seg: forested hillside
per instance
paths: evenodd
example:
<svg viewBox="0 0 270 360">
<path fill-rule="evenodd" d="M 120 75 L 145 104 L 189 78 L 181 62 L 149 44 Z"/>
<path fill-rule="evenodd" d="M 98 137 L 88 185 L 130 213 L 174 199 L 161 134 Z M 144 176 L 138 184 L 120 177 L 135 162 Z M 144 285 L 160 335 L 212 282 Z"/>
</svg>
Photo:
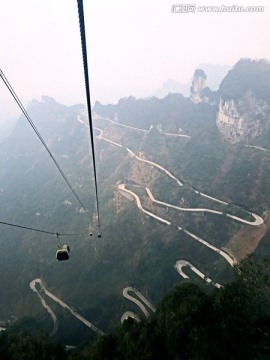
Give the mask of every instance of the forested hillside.
<svg viewBox="0 0 270 360">
<path fill-rule="evenodd" d="M 111 335 L 99 337 L 96 342 L 83 348 L 78 348 L 67 353 L 60 347 L 51 342 L 43 334 L 29 336 L 23 333 L 16 333 L 12 328 L 8 333 L 0 335 L 0 341 L 1 359 L 7 359 L 11 360 L 21 358 L 30 359 L 67 359 L 71 360 L 82 359 L 101 360 L 124 359 L 133 360 L 182 359 L 268 359 L 270 355 L 269 339 L 270 333 L 269 291 L 270 279 L 270 258 L 258 259 L 249 258 L 235 268 L 234 281 L 226 285 L 221 289 L 211 293 L 206 293 L 199 287 L 189 282 L 174 286 L 159 304 L 155 313 L 148 319 L 139 323 L 130 318 L 115 329 Z"/>
<path fill-rule="evenodd" d="M 139 323 L 130 319 L 117 329 L 114 335 L 100 338 L 88 351 L 81 354 L 76 358 L 99 360 L 104 359 L 215 359 L 268 359 L 270 354 L 269 341 L 270 337 L 269 286 L 270 261 L 266 259 L 260 260 L 248 259 L 240 264 L 235 270 L 235 278 L 233 282 L 227 285 L 221 290 L 217 290 L 211 294 L 207 294 L 198 287 L 190 283 L 175 286 L 160 303 L 155 314 L 145 322 Z"/>
<path fill-rule="evenodd" d="M 10 326 L 19 318 L 18 328 L 43 329 L 65 344 L 85 343 L 101 332 L 109 333 L 131 312 L 136 319 L 142 320 L 151 316 L 153 309 L 172 287 L 188 278 L 207 293 L 219 289 L 232 279 L 233 265 L 251 253 L 269 253 L 269 220 L 270 186 L 269 149 L 264 147 L 267 132 L 255 138 L 256 145 L 242 141 L 230 143 L 217 128 L 216 118 L 219 107 L 218 103 L 203 101 L 195 103 L 179 94 L 171 94 L 163 99 L 136 99 L 132 97 L 122 99 L 115 105 L 96 104 L 94 111 L 94 133 L 101 221 L 101 238 L 97 238 L 95 196 L 90 148 L 88 119 L 83 105 L 67 107 L 48 97 L 30 103 L 27 110 L 76 191 L 89 211 L 85 212 L 59 174 L 53 163 L 25 119 L 21 117 L 11 134 L 0 143 L 0 175 L 1 221 L 46 231 L 50 234 L 1 225 L 1 240 L 0 267 L 2 275 L 0 298 L 0 319 L 4 328 Z M 55 254 L 58 241 L 71 247 L 70 260 L 62 263 L 56 261 Z M 148 301 L 152 307 L 147 311 L 141 310 Z M 201 290 L 187 287 L 197 293 L 201 296 Z M 225 79 L 228 86 L 232 72 Z M 239 72 L 239 64 L 233 71 Z M 57 239 L 56 233 L 63 234 Z"/>
</svg>

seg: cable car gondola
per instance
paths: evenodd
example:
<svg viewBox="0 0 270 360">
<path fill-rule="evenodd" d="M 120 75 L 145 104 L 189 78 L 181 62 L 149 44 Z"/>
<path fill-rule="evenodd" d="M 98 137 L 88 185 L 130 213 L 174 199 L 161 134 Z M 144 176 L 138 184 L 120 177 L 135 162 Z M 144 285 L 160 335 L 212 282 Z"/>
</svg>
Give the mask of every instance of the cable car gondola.
<svg viewBox="0 0 270 360">
<path fill-rule="evenodd" d="M 70 247 L 67 245 L 60 245 L 58 244 L 57 246 L 56 257 L 58 261 L 64 261 L 69 259 Z"/>
<path fill-rule="evenodd" d="M 83 0 L 77 0 L 78 4 L 78 11 L 80 27 L 82 52 L 83 58 L 84 75 L 86 90 L 87 109 L 88 115 L 92 154 L 95 189 L 97 214 L 95 216 L 93 223 L 97 223 L 100 229 L 100 222 L 99 205 L 97 181 L 94 142 L 94 138 L 92 117 L 90 97 L 90 92 L 88 68 L 86 41 L 84 21 Z M 63 171 L 41 135 L 24 107 L 1 69 L 0 70 L 0 77 L 3 81 L 9 91 L 39 139 L 53 161 L 66 184 L 69 188 L 83 209 L 87 212 L 87 209 L 82 202 Z M 56 257 L 58 261 L 64 261 L 69 259 L 70 253 L 70 249 L 68 245 L 61 245 L 57 243 Z M 54 235 L 58 238 L 61 234 L 25 226 L 18 225 L 0 221 L 0 224 L 11 226 L 34 231 Z M 101 238 L 101 234 L 99 232 L 96 237 Z M 77 234 L 64 234 L 67 235 L 79 235 Z M 92 231 L 89 236 L 93 236 Z"/>
</svg>

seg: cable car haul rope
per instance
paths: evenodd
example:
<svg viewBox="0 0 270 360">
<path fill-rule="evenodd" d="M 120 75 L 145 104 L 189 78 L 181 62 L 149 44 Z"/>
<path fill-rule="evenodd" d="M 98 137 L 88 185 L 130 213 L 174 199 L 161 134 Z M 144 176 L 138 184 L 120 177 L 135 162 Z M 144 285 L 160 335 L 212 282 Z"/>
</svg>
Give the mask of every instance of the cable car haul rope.
<svg viewBox="0 0 270 360">
<path fill-rule="evenodd" d="M 86 92 L 87 105 L 89 124 L 90 135 L 92 151 L 93 166 L 95 183 L 96 200 L 97 212 L 97 221 L 100 229 L 100 224 L 99 205 L 97 185 L 96 166 L 95 158 L 94 141 L 93 130 L 92 117 L 91 106 L 90 95 L 89 76 L 88 71 L 87 50 L 86 43 L 85 26 L 84 17 L 83 0 L 77 0 L 80 29 L 81 41 L 83 61 L 84 71 L 85 84 Z"/>
<path fill-rule="evenodd" d="M 81 0 L 77 0 L 80 29 L 82 51 L 85 83 L 87 106 L 89 122 L 90 138 L 91 142 L 95 189 L 97 216 L 97 224 L 100 231 L 100 222 L 99 204 L 97 182 L 94 141 L 92 119 L 90 96 L 90 92 L 88 68 L 87 54 L 85 30 L 84 20 L 83 1 Z M 86 207 L 81 200 L 74 189 L 55 158 L 42 137 L 29 115 L 19 99 L 11 85 L 1 69 L 0 71 L 0 76 L 9 91 L 31 126 L 54 163 L 65 182 L 79 203 L 85 211 L 88 211 Z M 32 231 L 54 235 L 58 238 L 61 236 L 75 236 L 86 235 L 85 233 L 75 234 L 70 233 L 68 234 L 48 231 L 25 226 L 0 221 L 0 224 Z M 69 255 L 70 249 L 68 245 L 61 245 L 57 244 L 56 258 L 60 261 L 69 259 Z M 101 235 L 99 231 L 97 235 L 99 239 Z M 90 233 L 90 237 L 94 234 Z"/>
</svg>

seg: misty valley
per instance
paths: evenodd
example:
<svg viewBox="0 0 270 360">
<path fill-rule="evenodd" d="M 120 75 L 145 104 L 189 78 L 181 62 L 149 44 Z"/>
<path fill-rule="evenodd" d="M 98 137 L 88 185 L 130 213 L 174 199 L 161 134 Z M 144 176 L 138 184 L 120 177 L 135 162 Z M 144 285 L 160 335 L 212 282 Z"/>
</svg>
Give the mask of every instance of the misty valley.
<svg viewBox="0 0 270 360">
<path fill-rule="evenodd" d="M 154 97 L 139 99 L 130 96 L 119 100 L 117 104 L 104 105 L 97 101 L 92 110 L 101 228 L 97 223 L 93 168 L 87 111 L 84 105 L 65 106 L 48 96 L 43 96 L 41 101 L 34 100 L 27 106 L 27 111 L 79 197 L 87 207 L 85 211 L 60 176 L 55 166 L 23 115 L 18 120 L 12 132 L 0 141 L 0 221 L 46 231 L 52 234 L 37 232 L 1 224 L 1 238 L 0 327 L 31 332 L 42 330 L 58 342 L 74 346 L 86 344 L 101 335 L 114 333 L 116 327 L 122 323 L 119 340 L 126 330 L 130 336 L 138 336 L 139 326 L 148 334 L 149 330 L 165 328 L 172 319 L 165 317 L 172 312 L 172 306 L 186 308 L 185 317 L 194 312 L 197 307 L 184 302 L 186 297 L 192 304 L 197 298 L 202 323 L 206 324 L 203 313 L 212 311 L 212 303 L 221 304 L 219 315 L 232 294 L 247 291 L 239 275 L 235 275 L 235 266 L 256 281 L 261 273 L 266 279 L 262 284 L 269 286 L 268 262 L 263 265 L 254 264 L 270 254 L 269 212 L 270 196 L 270 64 L 264 60 L 242 59 L 227 73 L 216 92 L 207 87 L 207 75 L 200 68 L 195 71 L 189 97 L 173 92 L 160 99 Z M 58 262 L 55 255 L 58 242 L 70 246 L 70 260 Z M 103 345 L 112 351 L 118 347 L 117 338 Z M 170 358 L 165 344 L 163 358 Z M 264 336 L 269 340 L 269 324 Z M 112 360 L 120 356 L 110 352 Z M 251 265 L 245 259 L 251 255 Z"/>
</svg>

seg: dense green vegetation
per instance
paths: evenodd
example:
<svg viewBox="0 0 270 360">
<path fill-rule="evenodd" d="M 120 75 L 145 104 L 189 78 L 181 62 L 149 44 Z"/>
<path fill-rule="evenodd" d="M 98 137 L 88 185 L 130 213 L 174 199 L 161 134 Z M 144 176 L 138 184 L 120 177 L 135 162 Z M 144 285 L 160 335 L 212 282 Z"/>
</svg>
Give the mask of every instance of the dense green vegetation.
<svg viewBox="0 0 270 360">
<path fill-rule="evenodd" d="M 256 211 L 261 210 L 270 199 L 269 194 L 269 170 L 268 153 L 245 147 L 246 144 L 232 145 L 223 139 L 215 124 L 218 101 L 210 104 L 206 103 L 196 104 L 178 94 L 171 94 L 161 100 L 154 98 L 137 100 L 133 97 L 121 99 L 117 105 L 102 106 L 99 102 L 94 109 L 101 115 L 113 118 L 117 112 L 119 122 L 136 127 L 147 129 L 151 126 L 161 125 L 164 132 L 177 132 L 180 127 L 186 134 L 190 135 L 192 139 L 167 138 L 154 128 L 148 135 L 135 142 L 132 137 L 139 136 L 135 131 L 132 135 L 126 132 L 121 143 L 128 145 L 136 152 L 143 151 L 147 159 L 155 161 L 164 166 L 186 183 L 201 191 L 213 196 L 221 195 L 222 199 L 230 203 Z M 225 78 L 220 87 L 220 92 L 218 96 L 226 97 L 227 92 L 232 94 L 230 86 L 236 91 L 238 86 L 242 86 L 243 90 L 239 92 L 236 98 L 243 96 L 249 89 L 255 92 L 255 96 L 259 99 L 265 99 L 261 94 L 266 94 L 270 91 L 268 77 L 270 73 L 269 65 L 266 61 L 240 60 Z M 269 139 L 268 132 L 253 142 L 259 146 L 268 147 Z M 256 182 L 257 191 L 250 191 Z M 268 90 L 261 91 L 261 83 L 263 88 L 268 86 Z M 260 91 L 256 92 L 253 86 L 257 86 Z M 255 81 L 250 77 L 259 79 Z M 119 126 L 117 130 L 121 132 Z M 233 83 L 237 82 L 237 86 Z"/>
<path fill-rule="evenodd" d="M 35 317 L 36 323 L 27 322 L 29 328 L 42 329 L 47 332 L 52 331 L 52 320 L 42 306 L 36 294 L 29 289 L 29 282 L 36 278 L 41 278 L 47 289 L 71 306 L 103 331 L 112 332 L 124 312 L 138 309 L 122 296 L 123 288 L 129 285 L 137 288 L 155 304 L 159 303 L 166 293 L 177 283 L 183 281 L 174 267 L 177 260 L 186 259 L 215 282 L 224 284 L 231 280 L 232 269 L 223 257 L 176 227 L 180 226 L 219 248 L 226 247 L 233 235 L 246 226 L 224 216 L 228 212 L 251 220 L 247 211 L 255 211 L 261 216 L 268 211 L 270 200 L 270 169 L 269 154 L 243 145 L 232 145 L 224 140 L 217 129 L 215 121 L 217 104 L 207 103 L 195 104 L 177 93 L 160 100 L 155 98 L 144 99 L 124 98 L 116 105 L 105 106 L 96 103 L 96 111 L 113 119 L 116 112 L 121 123 L 146 129 L 153 125 L 150 132 L 140 132 L 115 125 L 105 120 L 96 120 L 96 125 L 104 130 L 104 137 L 131 149 L 138 155 L 162 165 L 183 182 L 183 187 L 156 168 L 143 163 L 128 155 L 127 150 L 95 138 L 102 231 L 102 239 L 96 239 L 96 226 L 92 221 L 95 211 L 93 176 L 89 151 L 89 130 L 76 120 L 82 106 L 66 107 L 49 98 L 32 102 L 27 109 L 79 195 L 89 208 L 89 213 L 81 214 L 79 205 L 66 187 L 53 164 L 24 118 L 20 118 L 12 134 L 0 143 L 0 220 L 47 230 L 68 233 L 82 233 L 86 235 L 71 237 L 62 237 L 61 241 L 71 246 L 71 256 L 68 262 L 59 264 L 55 259 L 56 240 L 54 236 L 1 226 L 1 237 L 0 268 L 1 272 L 0 311 L 0 320 L 4 322 L 27 316 Z M 62 343 L 74 345 L 88 342 L 94 334 L 54 302 L 46 297 L 59 322 L 59 329 L 54 338 Z M 222 211 L 224 215 L 182 212 L 151 203 L 144 187 L 149 187 L 158 200 L 185 207 L 202 207 Z M 165 225 L 139 211 L 134 199 L 126 197 L 117 187 L 119 183 L 126 183 L 127 187 L 140 196 L 143 206 L 150 211 L 171 221 L 171 226 Z M 209 290 L 209 286 L 188 268 L 187 273 L 193 282 Z M 192 138 L 164 136 L 158 125 L 162 125 L 162 131 L 176 133 L 180 130 Z M 194 190 L 216 197 L 230 205 L 217 203 L 196 194 Z M 269 234 L 265 234 L 260 246 L 266 253 L 270 253 Z M 93 237 L 87 236 L 90 231 L 94 233 Z M 268 138 L 264 133 L 264 144 Z"/>
<path fill-rule="evenodd" d="M 267 60 L 262 60 L 242 59 L 236 63 L 232 70 L 230 70 L 224 79 L 221 83 L 219 88 L 218 93 L 224 99 L 238 99 L 244 96 L 247 92 L 251 92 L 255 95 L 257 99 L 262 99 L 269 102 L 270 94 L 269 84 L 270 82 L 270 64 Z"/>
<path fill-rule="evenodd" d="M 11 331 L 9 332 L 1 333 L 0 338 L 0 354 L 1 360 L 34 360 L 38 359 L 42 360 L 46 360 L 50 359 L 55 360 L 65 359 L 66 357 L 65 350 L 61 345 L 57 344 L 50 339 L 44 333 L 40 333 L 32 334 L 24 332 L 18 332 Z"/>
<path fill-rule="evenodd" d="M 235 268 L 234 280 L 221 289 L 206 293 L 199 287 L 189 282 L 174 287 L 159 304 L 155 313 L 149 318 L 139 323 L 130 318 L 121 325 L 110 335 L 99 337 L 94 343 L 83 348 L 78 348 L 69 353 L 64 353 L 63 349 L 52 342 L 42 334 L 31 336 L 25 333 L 14 333 L 14 330 L 0 335 L 0 343 L 1 359 L 41 359 L 98 360 L 115 359 L 120 360 L 195 359 L 215 360 L 230 359 L 268 359 L 270 355 L 270 258 L 259 259 L 248 258 Z"/>
<path fill-rule="evenodd" d="M 236 267 L 234 281 L 227 285 L 222 289 L 207 294 L 198 287 L 190 283 L 175 286 L 165 297 L 159 305 L 155 314 L 146 321 L 138 323 L 131 319 L 124 322 L 113 335 L 99 338 L 96 344 L 78 355 L 75 359 L 90 359 L 94 360 L 117 359 L 154 359 L 264 359 L 268 359 L 270 355 L 270 310 L 269 290 L 270 280 L 270 259 L 256 260 L 249 258 Z"/>
</svg>

